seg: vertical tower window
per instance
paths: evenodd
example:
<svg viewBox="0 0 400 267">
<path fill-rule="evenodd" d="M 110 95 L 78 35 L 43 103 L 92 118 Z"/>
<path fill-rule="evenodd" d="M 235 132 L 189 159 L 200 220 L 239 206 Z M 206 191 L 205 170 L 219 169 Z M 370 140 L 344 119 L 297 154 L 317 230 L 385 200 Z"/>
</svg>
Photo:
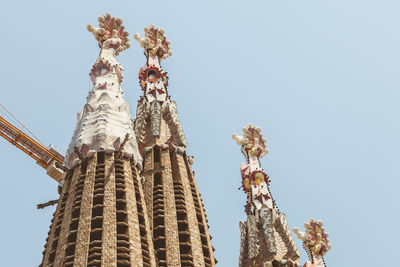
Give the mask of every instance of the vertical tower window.
<svg viewBox="0 0 400 267">
<path fill-rule="evenodd" d="M 161 161 L 160 151 L 160 147 L 158 146 L 154 146 L 153 150 L 154 152 L 153 151 L 154 159 L 154 163 L 157 163 Z"/>
</svg>

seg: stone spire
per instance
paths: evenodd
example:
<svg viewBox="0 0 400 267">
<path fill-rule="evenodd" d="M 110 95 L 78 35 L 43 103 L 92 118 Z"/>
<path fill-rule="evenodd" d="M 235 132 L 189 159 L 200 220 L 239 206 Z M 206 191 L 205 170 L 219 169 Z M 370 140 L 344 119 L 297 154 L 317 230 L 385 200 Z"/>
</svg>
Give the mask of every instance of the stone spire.
<svg viewBox="0 0 400 267">
<path fill-rule="evenodd" d="M 137 33 L 135 37 L 143 48 L 147 59 L 139 74 L 139 80 L 143 93 L 138 103 L 135 124 L 136 138 L 144 161 L 142 175 L 144 179 L 144 192 L 153 235 L 154 245 L 159 266 L 177 267 L 182 266 L 215 266 L 216 262 L 213 255 L 213 248 L 211 244 L 206 216 L 201 197 L 196 185 L 193 171 L 191 165 L 193 159 L 186 154 L 187 142 L 178 115 L 176 103 L 170 100 L 168 93 L 168 78 L 167 73 L 163 71 L 160 64 L 162 60 L 171 55 L 169 44 L 163 30 L 151 25 L 144 29 L 145 35 L 142 39 Z"/>
<path fill-rule="evenodd" d="M 123 93 L 121 89 L 121 85 L 123 78 L 123 67 L 116 61 L 115 57 L 124 50 L 130 47 L 128 33 L 122 25 L 122 20 L 107 14 L 98 18 L 100 28 L 96 28 L 92 25 L 88 25 L 88 29 L 94 36 L 98 43 L 101 50 L 99 56 L 91 70 L 90 75 L 93 85 L 92 89 L 87 97 L 87 102 L 82 111 L 78 113 L 76 128 L 67 152 L 66 165 L 70 167 L 80 152 L 84 157 L 88 154 L 107 149 L 118 150 L 125 136 L 128 134 L 128 138 L 123 148 L 124 152 L 129 154 L 134 157 L 136 161 L 140 163 L 142 159 L 138 151 L 135 134 L 133 128 L 133 124 L 128 103 L 124 99 Z"/>
<path fill-rule="evenodd" d="M 242 187 L 247 196 L 247 202 L 245 206 L 245 211 L 247 215 L 247 222 L 240 222 L 241 240 L 241 244 L 239 262 L 239 267 L 257 266 L 300 266 L 299 261 L 300 253 L 291 234 L 286 221 L 286 216 L 279 211 L 273 199 L 269 188 L 270 180 L 268 176 L 261 167 L 260 159 L 268 153 L 266 142 L 261 133 L 261 129 L 250 124 L 243 128 L 243 136 L 233 135 L 233 137 L 241 148 L 242 152 L 246 158 L 246 162 L 241 164 Z"/>
<path fill-rule="evenodd" d="M 135 125 L 135 130 L 139 145 L 146 143 L 148 146 L 152 142 L 159 145 L 168 144 L 173 144 L 183 148 L 187 146 L 187 142 L 177 114 L 177 106 L 175 101 L 171 101 L 167 91 L 168 83 L 168 78 L 167 73 L 163 71 L 160 64 L 162 60 L 172 55 L 169 46 L 170 42 L 166 40 L 163 29 L 160 29 L 151 24 L 150 26 L 144 29 L 145 33 L 145 37 L 141 38 L 139 34 L 135 34 L 135 39 L 137 39 L 144 50 L 147 60 L 146 64 L 140 69 L 139 76 L 139 81 L 144 95 L 140 98 L 137 109 Z M 162 129 L 162 127 L 168 127 L 168 130 Z M 146 132 L 146 129 L 150 129 L 150 132 Z"/>
<path fill-rule="evenodd" d="M 93 33 L 101 49 L 100 54 L 90 73 L 94 87 L 90 92 L 85 107 L 78 115 L 78 123 L 68 151 L 66 163 L 69 168 L 52 221 L 44 252 L 41 266 L 46 267 L 90 266 L 117 267 L 141 266 L 152 267 L 157 266 L 143 189 L 138 169 L 142 159 L 138 151 L 128 105 L 125 101 L 120 86 L 122 79 L 122 67 L 115 59 L 115 55 L 129 47 L 128 36 L 122 25 L 122 20 L 107 14 L 99 18 L 99 28 L 88 26 L 89 31 Z"/>
</svg>

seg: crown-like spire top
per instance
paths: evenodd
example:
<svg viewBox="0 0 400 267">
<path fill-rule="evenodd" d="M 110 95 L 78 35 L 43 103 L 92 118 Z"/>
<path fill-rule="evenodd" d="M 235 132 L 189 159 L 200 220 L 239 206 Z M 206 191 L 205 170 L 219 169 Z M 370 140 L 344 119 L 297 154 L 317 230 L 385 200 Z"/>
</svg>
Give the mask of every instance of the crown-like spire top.
<svg viewBox="0 0 400 267">
<path fill-rule="evenodd" d="M 122 24 L 122 18 L 116 18 L 108 13 L 104 15 L 99 17 L 98 16 L 99 28 L 95 28 L 92 24 L 87 25 L 87 29 L 93 34 L 95 38 L 98 42 L 99 46 L 102 47 L 105 41 L 113 38 L 120 39 L 119 43 L 117 39 L 116 42 L 111 43 L 111 45 L 115 46 L 115 55 L 117 55 L 124 50 L 130 48 L 129 37 L 128 39 L 129 33 L 125 29 L 125 28 Z"/>
<path fill-rule="evenodd" d="M 166 38 L 164 34 L 164 29 L 158 27 L 151 25 L 143 29 L 145 34 L 143 39 L 137 32 L 134 37 L 140 44 L 145 50 L 146 56 L 152 55 L 158 57 L 160 61 L 167 58 L 172 55 L 172 53 L 169 46 L 170 42 Z"/>
<path fill-rule="evenodd" d="M 302 232 L 296 226 L 293 230 L 297 237 L 303 241 L 303 245 L 306 250 L 311 261 L 316 266 L 325 266 L 323 260 L 323 256 L 329 251 L 331 247 L 329 243 L 328 235 L 325 231 L 322 221 L 311 218 L 304 224 L 305 230 L 306 231 Z"/>
<path fill-rule="evenodd" d="M 243 149 L 249 153 L 249 156 L 254 156 L 260 158 L 264 156 L 268 153 L 268 149 L 266 145 L 266 141 L 261 133 L 261 129 L 258 127 L 253 126 L 252 124 L 248 124 L 242 129 L 243 135 L 244 136 L 237 136 L 239 135 L 233 133 L 232 138 L 236 140 L 237 144 L 242 146 L 242 150 Z"/>
</svg>

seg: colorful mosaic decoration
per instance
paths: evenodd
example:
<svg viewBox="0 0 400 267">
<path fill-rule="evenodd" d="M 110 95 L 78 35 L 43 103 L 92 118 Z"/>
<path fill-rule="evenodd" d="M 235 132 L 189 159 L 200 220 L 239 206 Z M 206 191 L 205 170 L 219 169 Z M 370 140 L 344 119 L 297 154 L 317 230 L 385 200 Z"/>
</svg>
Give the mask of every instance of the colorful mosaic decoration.
<svg viewBox="0 0 400 267">
<path fill-rule="evenodd" d="M 249 151 L 249 155 L 252 156 L 258 156 L 256 157 L 260 158 L 264 157 L 268 152 L 268 149 L 266 145 L 266 141 L 261 133 L 261 129 L 250 124 L 248 124 L 242 129 L 243 133 L 243 136 L 239 136 L 235 134 L 234 133 L 232 137 L 236 140 L 237 144 L 242 146 L 247 150 Z"/>
<path fill-rule="evenodd" d="M 315 265 L 318 266 L 326 266 L 322 265 L 323 261 L 323 257 L 331 248 L 328 237 L 328 233 L 325 232 L 322 221 L 310 218 L 304 225 L 306 231 L 302 232 L 296 226 L 293 230 L 297 237 L 303 241 L 303 245 L 306 250 L 311 261 L 314 264 L 315 261 L 321 262 L 321 265 Z"/>
<path fill-rule="evenodd" d="M 92 33 L 97 41 L 100 47 L 102 47 L 104 41 L 113 38 L 119 38 L 121 43 L 114 53 L 117 55 L 124 50 L 130 48 L 129 37 L 128 39 L 129 33 L 125 29 L 125 28 L 122 24 L 122 18 L 116 18 L 108 13 L 104 15 L 99 17 L 98 16 L 99 28 L 95 28 L 93 25 L 89 24 L 87 27 L 88 31 Z"/>
<path fill-rule="evenodd" d="M 156 93 L 160 94 L 164 94 L 166 89 L 168 85 L 168 79 L 167 72 L 164 72 L 160 67 L 153 65 L 143 68 L 141 68 L 139 74 L 139 79 L 140 85 L 143 91 L 146 91 L 147 85 L 151 83 L 153 88 L 148 88 L 151 89 L 157 89 L 159 83 L 161 83 L 165 86 L 162 89 L 158 88 L 158 91 L 150 92 L 149 93 L 153 94 L 154 98 Z"/>
<path fill-rule="evenodd" d="M 248 124 L 242 129 L 243 133 L 243 136 L 239 136 L 235 134 L 231 135 L 235 139 L 238 145 L 241 145 L 242 151 L 246 158 L 247 162 L 242 164 L 240 169 L 242 178 L 242 188 L 248 195 L 248 202 L 246 206 L 246 211 L 250 211 L 250 207 L 252 204 L 252 200 L 257 200 L 261 203 L 264 203 L 263 199 L 267 200 L 271 198 L 268 191 L 268 186 L 270 182 L 268 175 L 264 172 L 259 163 L 259 159 L 265 155 L 268 151 L 266 146 L 266 142 L 261 133 L 261 129 L 250 124 Z"/>
<path fill-rule="evenodd" d="M 243 190 L 247 193 L 251 190 L 251 185 L 260 186 L 262 182 L 264 182 L 269 185 L 270 180 L 269 179 L 268 175 L 263 171 L 262 170 L 258 170 L 254 171 L 251 173 L 248 171 L 249 167 L 247 164 L 243 163 L 241 168 L 242 180 L 242 184 Z"/>
<path fill-rule="evenodd" d="M 157 56 L 161 60 L 165 59 L 172 55 L 172 53 L 169 46 L 170 42 L 166 38 L 164 34 L 164 29 L 158 28 L 154 25 L 150 25 L 149 27 L 144 28 L 145 35 L 142 39 L 138 33 L 135 34 L 134 38 L 140 43 L 141 47 L 145 48 L 146 52 L 153 56 Z"/>
</svg>

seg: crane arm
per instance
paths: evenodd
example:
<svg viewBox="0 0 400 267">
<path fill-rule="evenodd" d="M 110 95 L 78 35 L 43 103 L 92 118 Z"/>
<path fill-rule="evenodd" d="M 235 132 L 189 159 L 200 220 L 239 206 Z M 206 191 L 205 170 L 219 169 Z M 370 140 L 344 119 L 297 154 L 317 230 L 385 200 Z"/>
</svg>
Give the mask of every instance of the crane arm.
<svg viewBox="0 0 400 267">
<path fill-rule="evenodd" d="M 0 117 L 0 135 L 12 144 L 21 150 L 34 159 L 35 159 L 38 164 L 47 170 L 47 172 L 51 177 L 59 182 L 62 180 L 61 175 L 53 175 L 48 172 L 54 173 L 55 163 L 57 162 L 63 164 L 64 159 L 63 155 L 52 148 L 47 148 L 43 146 L 1 116 Z"/>
</svg>

